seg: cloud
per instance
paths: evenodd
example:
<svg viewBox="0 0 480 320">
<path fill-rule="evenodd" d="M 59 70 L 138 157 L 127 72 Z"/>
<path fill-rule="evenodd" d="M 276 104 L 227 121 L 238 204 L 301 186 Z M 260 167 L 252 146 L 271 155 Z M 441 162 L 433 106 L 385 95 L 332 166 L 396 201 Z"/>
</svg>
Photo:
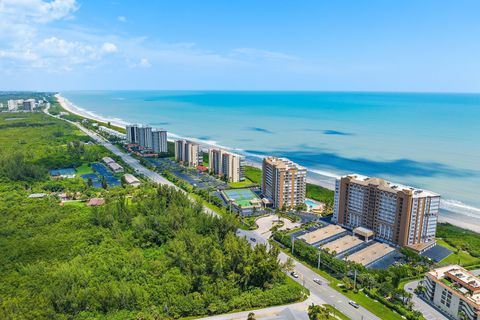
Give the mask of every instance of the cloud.
<svg viewBox="0 0 480 320">
<path fill-rule="evenodd" d="M 105 42 L 102 46 L 101 51 L 107 53 L 113 53 L 117 51 L 117 46 L 114 44 L 109 42 Z"/>
<path fill-rule="evenodd" d="M 75 0 L 56 0 L 52 1 L 32 0 L 2 0 L 0 3 L 0 14 L 2 17 L 6 16 L 9 21 L 21 21 L 32 20 L 38 23 L 46 23 L 55 20 L 70 18 L 72 17 L 72 13 L 76 11 L 78 7 Z"/>
<path fill-rule="evenodd" d="M 117 19 L 118 21 L 123 23 L 127 22 L 127 18 L 124 16 L 118 16 Z"/>
<path fill-rule="evenodd" d="M 139 66 L 147 68 L 151 66 L 150 62 L 147 60 L 149 59 L 143 58 L 140 61 Z"/>
</svg>

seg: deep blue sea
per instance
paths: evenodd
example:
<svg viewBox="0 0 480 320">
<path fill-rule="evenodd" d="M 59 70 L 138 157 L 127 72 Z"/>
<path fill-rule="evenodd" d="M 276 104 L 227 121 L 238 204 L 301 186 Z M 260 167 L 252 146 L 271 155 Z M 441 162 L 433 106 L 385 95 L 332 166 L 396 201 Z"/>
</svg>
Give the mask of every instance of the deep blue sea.
<svg viewBox="0 0 480 320">
<path fill-rule="evenodd" d="M 326 176 L 353 173 L 376 176 L 430 190 L 442 195 L 444 208 L 471 218 L 480 218 L 480 94 L 382 93 L 328 92 L 194 91 L 74 91 L 61 94 L 77 106 L 106 118 L 160 127 L 180 136 L 196 138 L 234 149 L 247 155 L 252 159 L 266 154 L 285 156 L 305 166 L 311 171 Z"/>
</svg>

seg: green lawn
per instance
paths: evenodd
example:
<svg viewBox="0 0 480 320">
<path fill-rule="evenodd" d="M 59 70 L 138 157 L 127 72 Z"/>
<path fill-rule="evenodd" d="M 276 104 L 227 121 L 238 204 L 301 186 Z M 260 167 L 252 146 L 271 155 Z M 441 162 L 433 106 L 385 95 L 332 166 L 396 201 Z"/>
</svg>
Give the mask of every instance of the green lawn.
<svg viewBox="0 0 480 320">
<path fill-rule="evenodd" d="M 262 178 L 262 170 L 258 168 L 250 166 L 245 166 L 245 177 L 254 183 L 261 184 Z"/>
<path fill-rule="evenodd" d="M 228 183 L 228 186 L 231 188 L 244 188 L 251 187 L 255 185 L 250 179 L 246 178 L 245 179 L 244 181 L 236 182 L 232 182 Z"/>
<path fill-rule="evenodd" d="M 480 263 L 480 259 L 475 257 L 471 256 L 468 252 L 460 250 L 457 255 L 457 250 L 442 239 L 437 239 L 437 244 L 438 244 L 447 248 L 448 249 L 453 251 L 453 254 L 452 254 L 444 259 L 439 263 L 444 264 L 452 264 L 469 265 L 478 264 Z"/>
<path fill-rule="evenodd" d="M 75 200 L 71 200 L 73 201 L 67 201 L 63 202 L 64 207 L 65 206 L 82 207 L 86 206 L 86 203 L 83 201 Z"/>
<path fill-rule="evenodd" d="M 90 164 L 85 163 L 80 166 L 76 168 L 77 174 L 79 176 L 86 174 L 93 173 L 93 169 L 88 165 Z"/>
<path fill-rule="evenodd" d="M 348 320 L 351 319 L 337 309 L 333 307 L 334 306 L 328 304 L 324 304 L 323 307 L 325 307 L 330 313 L 339 318 L 343 320 Z"/>
</svg>

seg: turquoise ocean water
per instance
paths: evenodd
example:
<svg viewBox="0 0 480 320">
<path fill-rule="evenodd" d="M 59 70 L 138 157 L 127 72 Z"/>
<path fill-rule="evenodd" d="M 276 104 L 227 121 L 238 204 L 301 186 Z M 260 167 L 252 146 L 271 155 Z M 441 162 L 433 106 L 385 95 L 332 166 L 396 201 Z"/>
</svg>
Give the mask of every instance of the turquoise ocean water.
<svg viewBox="0 0 480 320">
<path fill-rule="evenodd" d="M 164 91 L 69 91 L 61 94 L 77 106 L 103 117 L 132 123 L 149 124 L 154 127 L 160 127 L 183 137 L 192 137 L 234 149 L 254 159 L 267 154 L 285 156 L 305 166 L 319 178 L 329 182 L 331 174 L 357 173 L 382 177 L 393 181 L 431 190 L 442 195 L 443 200 L 442 207 L 460 218 L 480 219 L 480 94 L 470 94 L 314 92 Z"/>
</svg>

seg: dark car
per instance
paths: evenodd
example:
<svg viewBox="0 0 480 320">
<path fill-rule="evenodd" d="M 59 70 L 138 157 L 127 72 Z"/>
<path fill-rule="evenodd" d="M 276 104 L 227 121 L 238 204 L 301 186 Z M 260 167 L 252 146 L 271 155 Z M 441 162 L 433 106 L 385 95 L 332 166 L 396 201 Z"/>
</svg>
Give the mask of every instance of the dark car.
<svg viewBox="0 0 480 320">
<path fill-rule="evenodd" d="M 300 276 L 294 271 L 293 271 L 290 273 L 292 277 L 297 278 Z"/>
</svg>

